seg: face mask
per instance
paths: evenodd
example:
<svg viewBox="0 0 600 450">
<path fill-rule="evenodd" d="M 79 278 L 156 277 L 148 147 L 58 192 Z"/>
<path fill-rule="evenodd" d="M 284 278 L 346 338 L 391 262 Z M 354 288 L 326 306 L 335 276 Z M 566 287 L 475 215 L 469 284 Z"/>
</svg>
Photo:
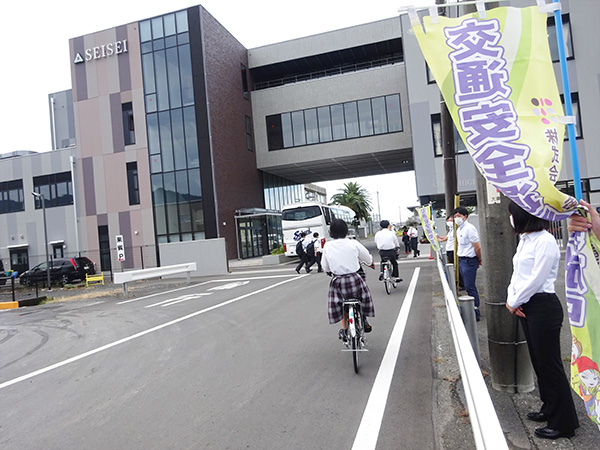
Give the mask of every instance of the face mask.
<svg viewBox="0 0 600 450">
<path fill-rule="evenodd" d="M 509 218 L 510 223 L 513 229 L 515 228 L 514 220 L 512 215 L 510 215 Z"/>
<path fill-rule="evenodd" d="M 464 219 L 460 217 L 458 217 L 454 219 L 454 221 L 456 224 L 456 225 L 460 227 L 464 222 Z"/>
<path fill-rule="evenodd" d="M 453 222 L 451 221 L 447 221 L 446 223 L 448 228 L 452 228 L 453 224 Z"/>
</svg>

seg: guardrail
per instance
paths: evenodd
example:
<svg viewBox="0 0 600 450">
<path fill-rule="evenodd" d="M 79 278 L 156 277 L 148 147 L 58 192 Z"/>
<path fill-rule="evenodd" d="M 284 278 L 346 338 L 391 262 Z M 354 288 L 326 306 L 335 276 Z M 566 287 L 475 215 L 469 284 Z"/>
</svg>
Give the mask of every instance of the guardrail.
<svg viewBox="0 0 600 450">
<path fill-rule="evenodd" d="M 191 272 L 192 272 L 197 270 L 196 261 L 191 263 L 188 263 L 166 266 L 123 272 L 118 272 L 114 273 L 113 283 L 118 284 L 123 284 L 124 295 L 127 295 L 127 283 L 134 281 L 151 278 L 156 278 L 170 275 L 174 275 L 183 273 L 187 273 L 187 281 L 190 282 Z"/>
<path fill-rule="evenodd" d="M 492 402 L 479 365 L 458 309 L 455 296 L 447 280 L 439 254 L 436 259 L 443 288 L 446 306 L 465 393 L 472 428 L 477 449 L 509 449 Z"/>
</svg>

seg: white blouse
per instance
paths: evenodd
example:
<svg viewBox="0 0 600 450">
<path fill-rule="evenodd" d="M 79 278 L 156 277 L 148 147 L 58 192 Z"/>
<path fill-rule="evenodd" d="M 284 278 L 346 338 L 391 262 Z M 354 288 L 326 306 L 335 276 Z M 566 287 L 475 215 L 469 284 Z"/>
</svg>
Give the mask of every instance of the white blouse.
<svg viewBox="0 0 600 450">
<path fill-rule="evenodd" d="M 325 272 L 331 272 L 336 275 L 342 275 L 357 272 L 360 267 L 359 261 L 367 263 L 368 265 L 372 264 L 372 257 L 366 248 L 360 243 L 353 239 L 335 239 L 328 240 L 323 248 L 322 265 Z"/>
<path fill-rule="evenodd" d="M 536 293 L 555 293 L 554 285 L 557 275 L 560 257 L 560 251 L 553 235 L 544 230 L 538 232 L 524 233 L 521 237 L 516 253 L 513 258 L 513 272 L 510 284 L 508 288 L 508 303 L 511 307 L 515 308 L 525 303 Z"/>
</svg>

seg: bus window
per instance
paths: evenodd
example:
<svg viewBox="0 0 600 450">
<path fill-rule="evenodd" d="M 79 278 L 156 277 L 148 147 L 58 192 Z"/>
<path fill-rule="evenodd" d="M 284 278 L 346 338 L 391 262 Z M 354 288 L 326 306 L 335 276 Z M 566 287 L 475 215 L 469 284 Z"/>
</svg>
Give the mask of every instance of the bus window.
<svg viewBox="0 0 600 450">
<path fill-rule="evenodd" d="M 282 210 L 282 221 L 300 221 L 320 216 L 322 214 L 320 206 L 307 206 L 290 209 Z"/>
</svg>

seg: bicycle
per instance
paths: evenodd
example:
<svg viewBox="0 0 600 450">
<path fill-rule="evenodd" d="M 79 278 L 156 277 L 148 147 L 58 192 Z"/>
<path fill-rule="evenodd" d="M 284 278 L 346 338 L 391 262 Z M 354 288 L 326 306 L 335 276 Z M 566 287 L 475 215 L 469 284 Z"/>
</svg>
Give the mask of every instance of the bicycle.
<svg viewBox="0 0 600 450">
<path fill-rule="evenodd" d="M 381 264 L 383 268 L 383 275 L 382 280 L 385 286 L 386 293 L 389 295 L 391 292 L 391 285 L 395 290 L 396 286 L 396 279 L 392 275 L 392 264 L 388 258 L 383 258 Z"/>
<path fill-rule="evenodd" d="M 367 352 L 366 343 L 364 336 L 364 320 L 363 318 L 360 299 L 349 299 L 343 302 L 343 306 L 345 313 L 347 310 L 348 318 L 347 340 L 343 343 L 347 348 L 341 351 L 345 351 L 352 352 L 354 370 L 356 374 L 358 374 L 359 368 L 359 358 L 360 352 Z"/>
</svg>

